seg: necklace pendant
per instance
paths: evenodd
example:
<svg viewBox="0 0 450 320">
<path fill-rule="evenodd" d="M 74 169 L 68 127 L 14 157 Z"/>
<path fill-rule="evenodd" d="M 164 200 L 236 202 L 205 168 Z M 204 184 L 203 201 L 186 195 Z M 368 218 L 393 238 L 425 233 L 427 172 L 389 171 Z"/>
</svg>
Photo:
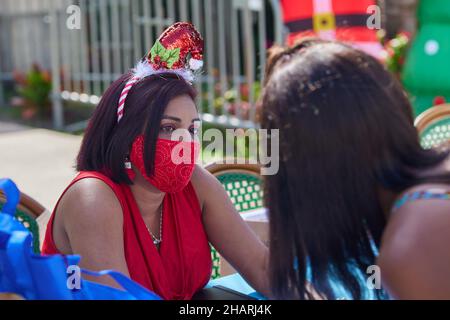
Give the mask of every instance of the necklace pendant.
<svg viewBox="0 0 450 320">
<path fill-rule="evenodd" d="M 162 241 L 158 239 L 154 239 L 153 242 L 155 245 L 159 245 L 161 242 Z"/>
</svg>

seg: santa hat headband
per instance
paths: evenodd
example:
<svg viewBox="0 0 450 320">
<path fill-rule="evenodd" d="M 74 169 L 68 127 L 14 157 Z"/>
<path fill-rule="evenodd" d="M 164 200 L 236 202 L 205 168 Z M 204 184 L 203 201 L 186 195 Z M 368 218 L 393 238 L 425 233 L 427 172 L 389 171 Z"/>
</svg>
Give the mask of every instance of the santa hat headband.
<svg viewBox="0 0 450 320">
<path fill-rule="evenodd" d="M 156 74 L 167 73 L 174 73 L 191 83 L 194 81 L 194 72 L 200 69 L 203 65 L 203 40 L 200 34 L 191 23 L 183 22 L 177 22 L 166 29 L 155 43 L 148 54 L 139 62 L 132 71 L 132 76 L 127 82 L 120 95 L 117 113 L 117 121 L 119 122 L 123 116 L 125 103 L 127 96 L 133 85 L 143 78 Z"/>
</svg>

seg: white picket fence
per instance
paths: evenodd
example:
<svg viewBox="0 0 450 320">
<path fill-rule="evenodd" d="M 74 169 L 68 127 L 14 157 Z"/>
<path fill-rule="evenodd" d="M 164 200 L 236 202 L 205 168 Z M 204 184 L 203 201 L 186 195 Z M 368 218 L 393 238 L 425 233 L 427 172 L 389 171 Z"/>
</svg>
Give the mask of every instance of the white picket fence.
<svg viewBox="0 0 450 320">
<path fill-rule="evenodd" d="M 238 126 L 253 126 L 255 119 L 255 103 L 258 87 L 262 80 L 267 48 L 271 42 L 282 43 L 283 37 L 280 7 L 278 0 L 47 0 L 0 0 L 0 104 L 2 98 L 3 82 L 11 81 L 13 70 L 27 71 L 34 62 L 51 71 L 53 86 L 53 123 L 55 128 L 73 130 L 80 128 L 86 123 L 69 124 L 65 123 L 63 108 L 65 100 L 72 100 L 94 104 L 98 103 L 102 93 L 112 82 L 134 65 L 136 61 L 145 55 L 164 28 L 177 21 L 192 21 L 205 38 L 204 70 L 197 84 L 199 95 L 198 104 L 205 120 Z M 67 26 L 68 19 L 72 22 L 79 7 L 80 29 L 72 29 Z"/>
</svg>

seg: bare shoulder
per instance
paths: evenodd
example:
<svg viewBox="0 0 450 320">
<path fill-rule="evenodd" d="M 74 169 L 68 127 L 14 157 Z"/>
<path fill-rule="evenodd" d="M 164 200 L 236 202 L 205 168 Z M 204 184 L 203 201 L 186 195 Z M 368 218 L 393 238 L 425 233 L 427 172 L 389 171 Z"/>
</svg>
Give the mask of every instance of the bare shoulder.
<svg viewBox="0 0 450 320">
<path fill-rule="evenodd" d="M 192 183 L 196 185 L 197 186 L 205 186 L 216 185 L 217 183 L 217 179 L 206 169 L 199 165 L 196 165 L 192 176 Z"/>
<path fill-rule="evenodd" d="M 115 216 L 122 221 L 122 211 L 120 203 L 113 191 L 108 185 L 99 179 L 93 178 L 85 178 L 74 183 L 66 192 L 63 196 L 58 206 L 58 212 L 63 217 L 63 221 L 67 219 L 71 221 L 76 220 L 78 221 L 86 219 L 89 221 L 94 222 L 99 219 L 101 220 Z"/>
<path fill-rule="evenodd" d="M 205 200 L 213 195 L 217 192 L 225 192 L 222 186 L 215 176 L 208 171 L 204 168 L 199 165 L 196 165 L 191 180 L 193 186 L 202 205 Z"/>
<path fill-rule="evenodd" d="M 409 247 L 415 248 L 416 242 L 422 243 L 433 240 L 436 237 L 444 237 L 450 239 L 450 233 L 445 230 L 450 230 L 450 200 L 446 199 L 418 199 L 418 200 L 407 202 L 397 210 L 392 212 L 383 236 L 383 247 L 394 249 L 406 249 Z M 450 186 L 441 185 L 430 185 L 420 187 L 412 188 L 406 192 L 421 191 L 425 189 L 428 190 L 433 188 L 438 189 L 446 188 L 450 191 Z"/>
<path fill-rule="evenodd" d="M 447 249 L 450 242 L 450 200 L 416 200 L 406 204 L 393 213 L 384 232 L 378 262 L 382 272 L 383 281 L 389 290 L 404 298 L 413 297 L 408 295 L 417 293 L 417 298 L 426 286 L 432 286 L 434 281 L 439 277 L 437 270 L 444 270 L 450 268 L 450 254 Z"/>
<path fill-rule="evenodd" d="M 429 240 L 431 232 L 437 232 L 436 236 L 444 236 L 450 238 L 450 233 L 444 231 L 443 227 L 450 227 L 450 200 L 418 200 L 413 202 L 406 204 L 397 211 L 393 213 L 387 226 L 383 236 L 383 244 L 386 248 L 397 247 L 404 249 L 410 246 L 414 247 L 415 241 L 420 241 Z"/>
<path fill-rule="evenodd" d="M 61 252 L 79 255 L 83 256 L 80 264 L 84 269 L 96 270 L 113 269 L 128 275 L 128 270 L 125 257 L 123 230 L 123 212 L 119 201 L 111 188 L 104 182 L 95 178 L 85 178 L 73 184 L 62 197 L 54 225 L 54 235 L 55 243 Z M 97 278 L 92 280 L 112 286 L 116 286 L 115 282 L 108 278 Z"/>
</svg>

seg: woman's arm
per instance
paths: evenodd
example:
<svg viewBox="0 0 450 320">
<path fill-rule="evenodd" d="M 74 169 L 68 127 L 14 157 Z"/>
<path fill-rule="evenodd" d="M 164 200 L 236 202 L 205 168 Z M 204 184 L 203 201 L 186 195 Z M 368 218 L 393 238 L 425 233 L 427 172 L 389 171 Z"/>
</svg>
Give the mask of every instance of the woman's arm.
<svg viewBox="0 0 450 320">
<path fill-rule="evenodd" d="M 450 200 L 419 200 L 406 205 L 396 212 L 390 221 L 384 236 L 378 261 L 380 267 L 382 283 L 392 297 L 398 299 L 450 299 L 450 252 L 449 248 L 450 240 Z"/>
<path fill-rule="evenodd" d="M 63 197 L 58 207 L 58 217 L 63 230 L 68 240 L 72 253 L 81 255 L 80 267 L 87 269 L 97 271 L 108 269 L 112 269 L 120 272 L 129 277 L 129 274 L 124 254 L 123 235 L 123 215 L 121 206 L 114 193 L 106 184 L 97 179 L 84 179 L 79 181 L 70 188 Z M 102 277 L 85 277 L 92 281 L 120 288 L 110 277 L 104 276 Z"/>
<path fill-rule="evenodd" d="M 271 296 L 269 288 L 268 273 L 268 249 L 245 222 L 243 220 L 232 204 L 225 190 L 218 180 L 211 174 L 201 167 L 197 166 L 192 177 L 192 181 L 202 206 L 204 226 L 210 242 L 218 251 L 243 277 L 249 284 L 259 292 L 268 297 Z"/>
</svg>

